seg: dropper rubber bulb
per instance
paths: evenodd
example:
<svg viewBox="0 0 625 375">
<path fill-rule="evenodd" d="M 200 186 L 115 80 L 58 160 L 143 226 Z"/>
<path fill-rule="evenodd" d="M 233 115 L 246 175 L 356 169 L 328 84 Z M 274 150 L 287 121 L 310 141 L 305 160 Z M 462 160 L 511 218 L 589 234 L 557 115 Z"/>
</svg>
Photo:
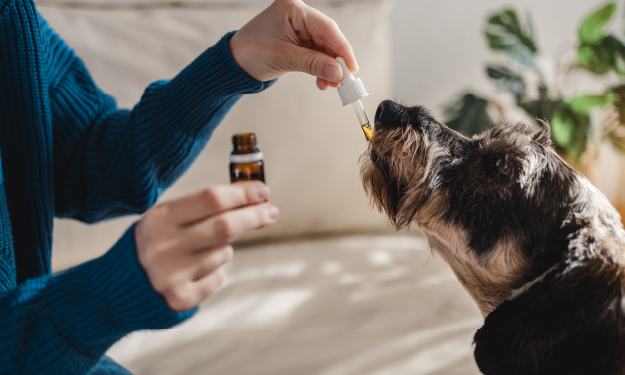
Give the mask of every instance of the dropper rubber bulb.
<svg viewBox="0 0 625 375">
<path fill-rule="evenodd" d="M 371 126 L 360 100 L 368 95 L 361 80 L 355 78 L 347 66 L 345 60 L 341 57 L 337 57 L 336 59 L 342 67 L 343 73 L 343 78 L 340 83 L 342 85 L 337 89 L 344 105 L 352 104 L 356 112 L 359 122 L 368 142 L 372 140 L 374 130 Z"/>
</svg>

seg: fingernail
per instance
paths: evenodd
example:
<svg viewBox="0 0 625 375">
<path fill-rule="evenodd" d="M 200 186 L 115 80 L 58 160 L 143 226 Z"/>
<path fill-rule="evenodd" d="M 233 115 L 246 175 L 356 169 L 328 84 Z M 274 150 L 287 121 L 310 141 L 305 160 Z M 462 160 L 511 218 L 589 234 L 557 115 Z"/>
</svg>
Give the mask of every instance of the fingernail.
<svg viewBox="0 0 625 375">
<path fill-rule="evenodd" d="M 257 186 L 257 191 L 258 197 L 262 200 L 266 199 L 268 197 L 269 193 L 269 188 L 265 186 L 259 186 L 258 188 Z"/>
<path fill-rule="evenodd" d="M 325 78 L 330 81 L 335 82 L 339 81 L 340 77 L 340 73 L 339 68 L 333 65 L 327 65 L 325 69 Z"/>
<path fill-rule="evenodd" d="M 268 210 L 268 214 L 271 219 L 274 220 L 278 218 L 279 214 L 279 209 L 276 207 L 272 205 L 270 205 L 267 210 Z"/>
</svg>

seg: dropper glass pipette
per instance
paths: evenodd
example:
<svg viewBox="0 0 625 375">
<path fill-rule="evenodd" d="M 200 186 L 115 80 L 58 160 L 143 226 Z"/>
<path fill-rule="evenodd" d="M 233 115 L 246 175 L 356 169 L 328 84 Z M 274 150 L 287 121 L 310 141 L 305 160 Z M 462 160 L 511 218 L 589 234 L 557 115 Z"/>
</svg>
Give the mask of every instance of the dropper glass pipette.
<svg viewBox="0 0 625 375">
<path fill-rule="evenodd" d="M 364 133 L 367 140 L 371 141 L 373 134 L 373 129 L 370 124 L 361 102 L 362 101 L 358 100 L 352 103 L 355 110 L 362 129 Z"/>
</svg>

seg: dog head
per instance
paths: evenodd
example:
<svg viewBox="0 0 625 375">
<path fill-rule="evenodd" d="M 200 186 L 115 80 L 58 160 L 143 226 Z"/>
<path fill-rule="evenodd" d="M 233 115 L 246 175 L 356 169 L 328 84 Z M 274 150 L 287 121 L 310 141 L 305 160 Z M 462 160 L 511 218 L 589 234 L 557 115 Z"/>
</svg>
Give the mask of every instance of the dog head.
<svg viewBox="0 0 625 375">
<path fill-rule="evenodd" d="M 551 146 L 550 127 L 545 123 L 541 131 L 527 124 L 500 125 L 470 140 L 435 120 L 422 106 L 408 107 L 392 101 L 385 101 L 380 104 L 375 117 L 375 134 L 363 159 L 362 182 L 375 205 L 388 216 L 397 230 L 413 223 L 424 231 L 432 246 L 450 265 L 458 278 L 474 299 L 485 316 L 520 287 L 539 276 L 561 259 L 566 249 L 556 243 L 565 241 L 571 229 L 562 227 L 575 197 L 571 193 L 572 187 L 583 177 L 560 158 Z"/>
</svg>

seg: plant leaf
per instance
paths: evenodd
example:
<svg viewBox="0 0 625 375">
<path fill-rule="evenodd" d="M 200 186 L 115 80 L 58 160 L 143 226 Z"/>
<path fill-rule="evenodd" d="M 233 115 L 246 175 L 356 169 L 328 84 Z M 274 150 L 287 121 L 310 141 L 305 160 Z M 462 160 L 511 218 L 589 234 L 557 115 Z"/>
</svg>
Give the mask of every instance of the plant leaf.
<svg viewBox="0 0 625 375">
<path fill-rule="evenodd" d="M 625 84 L 624 84 L 611 88 L 614 95 L 614 105 L 619 115 L 619 119 L 621 124 L 625 124 Z"/>
<path fill-rule="evenodd" d="M 490 65 L 486 67 L 488 76 L 496 82 L 498 87 L 511 93 L 518 96 L 525 94 L 526 86 L 523 77 L 504 66 L 494 66 Z"/>
<path fill-rule="evenodd" d="M 594 44 L 599 42 L 603 37 L 603 29 L 607 23 L 616 11 L 616 3 L 611 3 L 596 11 L 585 19 L 580 28 L 579 35 L 582 44 Z"/>
<path fill-rule="evenodd" d="M 574 113 L 581 116 L 589 116 L 592 109 L 608 105 L 612 105 L 614 102 L 614 95 L 611 90 L 602 95 L 577 95 L 567 104 Z"/>
<path fill-rule="evenodd" d="M 522 102 L 518 104 L 531 117 L 537 119 L 544 119 L 548 121 L 548 122 L 552 122 L 554 115 L 563 104 L 562 100 L 553 100 L 545 96 L 541 99 Z"/>
<path fill-rule="evenodd" d="M 602 75 L 610 71 L 614 60 L 614 53 L 599 46 L 582 46 L 578 48 L 578 58 L 582 66 L 591 72 L 598 75 Z"/>
<path fill-rule="evenodd" d="M 468 137 L 478 134 L 491 127 L 492 121 L 486 111 L 488 104 L 487 100 L 471 93 L 465 93 L 454 103 L 445 108 L 445 115 L 447 119 L 446 123 L 448 127 L 455 130 Z"/>
<path fill-rule="evenodd" d="M 555 111 L 551 120 L 552 137 L 558 147 L 562 149 L 576 161 L 579 162 L 586 149 L 591 125 L 590 113 L 592 109 L 614 104 L 615 96 L 611 90 L 601 95 L 576 95 L 573 99 L 566 103 L 561 103 Z"/>
<path fill-rule="evenodd" d="M 538 50 L 537 46 L 534 40 L 531 22 L 528 22 L 528 26 L 524 28 L 519 21 L 516 13 L 513 9 L 509 9 L 494 15 L 488 19 L 486 29 L 484 33 L 491 49 L 506 52 L 513 60 L 522 65 L 534 68 L 536 65 L 536 54 Z"/>
<path fill-rule="evenodd" d="M 612 63 L 614 70 L 620 75 L 625 75 L 625 71 L 623 68 L 623 62 L 625 58 L 625 43 L 621 40 L 611 35 L 607 35 L 603 40 L 602 45 L 609 50 L 614 51 L 614 55 Z"/>
<path fill-rule="evenodd" d="M 582 155 L 586 149 L 590 127 L 590 116 L 578 114 L 571 107 L 569 102 L 559 108 L 555 113 L 551 122 L 552 137 L 559 147 L 561 148 L 576 161 L 580 162 Z"/>
<path fill-rule="evenodd" d="M 622 41 L 611 35 L 602 38 L 599 42 L 592 44 L 587 44 L 581 45 L 578 49 L 578 57 L 581 65 L 586 69 L 595 74 L 601 75 L 606 73 L 613 69 L 620 75 L 625 75 L 622 65 L 625 58 L 625 45 Z"/>
</svg>

